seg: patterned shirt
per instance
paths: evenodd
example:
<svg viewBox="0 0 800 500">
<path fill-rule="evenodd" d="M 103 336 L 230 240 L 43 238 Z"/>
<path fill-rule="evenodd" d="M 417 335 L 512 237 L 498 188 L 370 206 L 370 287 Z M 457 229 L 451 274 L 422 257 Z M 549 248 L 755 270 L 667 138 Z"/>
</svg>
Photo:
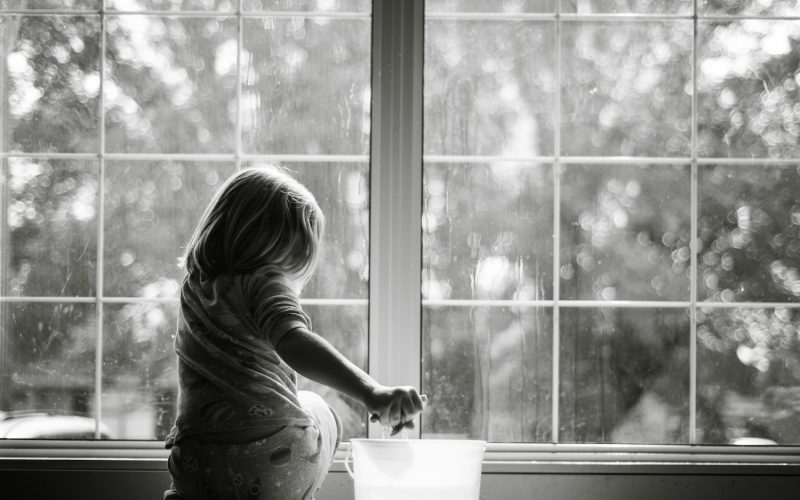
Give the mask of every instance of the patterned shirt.
<svg viewBox="0 0 800 500">
<path fill-rule="evenodd" d="M 167 438 L 166 447 L 170 446 L 184 437 L 280 425 L 308 426 L 311 422 L 297 399 L 296 374 L 277 354 L 275 346 L 286 333 L 296 328 L 311 329 L 309 318 L 301 309 L 290 282 L 280 270 L 270 266 L 259 269 L 250 274 L 223 274 L 210 279 L 196 272 L 191 274 L 183 282 L 175 347 L 178 359 L 179 396 L 176 426 Z"/>
</svg>

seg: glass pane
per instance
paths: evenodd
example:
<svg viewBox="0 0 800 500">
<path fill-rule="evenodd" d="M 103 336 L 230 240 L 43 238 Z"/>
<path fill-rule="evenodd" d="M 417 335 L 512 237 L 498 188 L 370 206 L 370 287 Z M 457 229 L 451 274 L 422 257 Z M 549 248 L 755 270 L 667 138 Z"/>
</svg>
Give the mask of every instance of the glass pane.
<svg viewBox="0 0 800 500">
<path fill-rule="evenodd" d="M 101 0 L 0 0 L 0 9 L 46 9 L 69 10 L 100 10 Z"/>
<path fill-rule="evenodd" d="M 800 21 L 787 21 L 744 20 L 727 23 L 700 23 L 698 29 L 698 155 L 714 157 L 744 157 L 795 158 L 800 156 L 800 90 L 800 62 L 797 57 L 800 44 Z"/>
<path fill-rule="evenodd" d="M 320 261 L 310 281 L 300 294 L 305 298 L 328 298 L 367 299 L 369 295 L 368 285 L 369 273 L 369 164 L 325 163 L 292 163 L 284 166 L 288 172 L 312 192 L 317 200 L 326 218 L 325 234 Z M 265 163 L 251 163 L 244 166 L 265 166 Z"/>
<path fill-rule="evenodd" d="M 163 440 L 174 424 L 177 411 L 177 360 L 173 345 L 176 329 L 178 304 L 107 304 L 104 310 L 102 416 L 103 423 L 108 427 L 114 439 L 154 439 Z"/>
<path fill-rule="evenodd" d="M 423 374 L 422 391 L 428 395 L 429 403 L 422 415 L 422 433 L 425 438 L 472 438 L 500 442 L 546 442 L 551 440 L 552 382 L 552 317 L 550 309 L 534 307 L 423 307 Z"/>
<path fill-rule="evenodd" d="M 702 166 L 699 171 L 699 217 L 698 296 L 699 300 L 796 302 L 800 300 L 800 206 L 797 194 L 800 190 L 800 166 L 717 166 Z"/>
<path fill-rule="evenodd" d="M 567 23 L 563 25 L 562 115 L 561 142 L 564 155 L 689 156 L 691 141 L 691 86 L 692 21 L 662 22 L 595 22 Z"/>
<path fill-rule="evenodd" d="M 424 168 L 422 234 L 422 257 L 423 261 L 422 294 L 424 299 L 434 300 L 451 299 L 503 299 L 540 300 L 552 297 L 553 208 L 552 165 L 547 165 L 498 162 L 492 165 L 474 164 L 426 164 Z"/>
<path fill-rule="evenodd" d="M 796 0 L 697 0 L 698 9 L 698 13 L 704 14 L 755 15 L 796 15 L 800 14 L 800 3 Z"/>
<path fill-rule="evenodd" d="M 241 0 L 243 11 L 301 11 L 324 12 L 328 11 L 341 12 L 359 12 L 371 14 L 372 6 L 371 0 Z"/>
<path fill-rule="evenodd" d="M 96 275 L 97 223 L 96 217 L 99 170 L 95 161 L 44 160 L 27 158 L 8 158 L 0 176 L 0 212 L 5 218 L 5 224 L 0 225 L 0 239 L 3 243 L 3 259 L 0 263 L 0 295 L 11 296 L 92 296 L 95 292 Z"/>
<path fill-rule="evenodd" d="M 176 297 L 183 271 L 178 267 L 178 261 L 186 247 L 190 236 L 204 209 L 224 180 L 234 172 L 234 166 L 229 163 L 222 163 L 107 161 L 106 166 L 105 220 L 105 294 L 111 296 Z"/>
<path fill-rule="evenodd" d="M 0 362 L 0 438 L 37 439 L 92 439 L 95 434 L 94 407 L 96 320 L 94 304 L 24 303 L 0 303 L 0 331 L 3 353 Z M 102 433 L 109 436 L 107 427 L 101 426 Z"/>
<path fill-rule="evenodd" d="M 554 59 L 554 24 L 549 22 L 431 21 L 425 23 L 426 34 L 424 80 L 424 152 L 431 154 L 529 156 L 553 154 L 554 100 L 556 81 Z"/>
<path fill-rule="evenodd" d="M 697 395 L 698 417 L 697 442 L 728 444 L 800 444 L 800 310 L 783 308 L 769 309 L 704 309 L 698 313 L 698 388 Z"/>
<path fill-rule="evenodd" d="M 554 12 L 557 0 L 505 0 L 488 2 L 484 0 L 427 0 L 425 3 L 426 12 L 472 12 L 511 13 L 539 13 Z"/>
<path fill-rule="evenodd" d="M 362 369 L 367 371 L 368 347 L 368 305 L 324 305 L 318 306 L 302 305 L 303 310 L 310 315 L 314 331 L 326 339 L 351 361 Z M 298 386 L 299 390 L 310 390 L 318 394 L 338 413 L 343 425 L 343 442 L 352 438 L 367 437 L 367 414 L 362 404 L 330 388 L 298 376 Z"/>
<path fill-rule="evenodd" d="M 168 18 L 138 15 L 108 17 L 107 25 L 107 55 L 105 99 L 107 147 L 111 152 L 156 153 L 232 153 L 235 143 L 237 23 L 235 18 Z"/>
<path fill-rule="evenodd" d="M 689 300 L 690 246 L 690 172 L 688 166 L 659 165 L 655 166 L 568 165 L 563 169 L 561 193 L 561 297 L 569 299 L 610 300 Z"/>
<path fill-rule="evenodd" d="M 689 333 L 688 310 L 644 309 L 602 309 L 576 308 L 561 310 L 560 413 L 560 437 L 562 442 L 587 443 L 622 443 L 675 444 L 688 442 L 689 406 Z"/>
<path fill-rule="evenodd" d="M 369 154 L 371 33 L 369 19 L 293 18 L 244 19 L 242 66 L 243 89 L 242 104 L 243 147 L 249 153 L 323 154 Z"/>
<path fill-rule="evenodd" d="M 579 13 L 583 14 L 592 13 L 630 13 L 653 14 L 691 14 L 693 9 L 692 0 L 560 0 L 562 12 L 569 13 Z"/>
<path fill-rule="evenodd" d="M 106 9 L 111 10 L 129 11 L 152 10 L 193 10 L 226 11 L 235 11 L 237 0 L 106 0 Z"/>
<path fill-rule="evenodd" d="M 0 151 L 16 150 L 30 152 L 96 152 L 98 148 L 98 96 L 100 88 L 99 62 L 100 18 L 96 16 L 89 17 L 41 16 L 0 16 L 0 56 L 5 67 L 0 73 L 1 100 L 9 105 L 0 107 Z"/>
</svg>

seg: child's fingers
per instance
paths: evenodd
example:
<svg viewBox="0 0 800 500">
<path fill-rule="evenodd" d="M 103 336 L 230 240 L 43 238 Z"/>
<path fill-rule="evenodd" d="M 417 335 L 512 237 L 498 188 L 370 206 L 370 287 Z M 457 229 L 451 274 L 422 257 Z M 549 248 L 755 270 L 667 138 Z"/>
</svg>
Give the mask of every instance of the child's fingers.
<svg viewBox="0 0 800 500">
<path fill-rule="evenodd" d="M 415 415 L 421 411 L 421 406 L 418 407 L 413 400 L 413 396 L 407 396 L 402 399 L 401 405 L 403 417 L 404 415 L 406 419 L 411 419 Z"/>
<path fill-rule="evenodd" d="M 413 420 L 409 420 L 411 421 L 402 422 L 393 428 L 390 435 L 393 436 L 406 429 L 411 430 L 415 428 Z"/>
<path fill-rule="evenodd" d="M 392 404 L 388 413 L 388 422 L 385 423 L 393 427 L 397 425 L 401 422 L 402 410 L 402 404 L 401 400 L 395 400 Z"/>
</svg>

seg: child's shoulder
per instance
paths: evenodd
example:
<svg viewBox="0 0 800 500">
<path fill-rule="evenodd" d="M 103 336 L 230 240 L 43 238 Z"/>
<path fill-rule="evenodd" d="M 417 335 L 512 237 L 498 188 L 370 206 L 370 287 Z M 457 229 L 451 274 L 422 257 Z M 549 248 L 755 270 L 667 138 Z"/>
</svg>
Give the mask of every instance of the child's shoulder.
<svg viewBox="0 0 800 500">
<path fill-rule="evenodd" d="M 265 265 L 248 272 L 235 275 L 235 279 L 238 279 L 242 284 L 244 288 L 254 288 L 259 289 L 268 288 L 283 291 L 292 289 L 292 281 L 282 269 L 274 265 Z"/>
</svg>

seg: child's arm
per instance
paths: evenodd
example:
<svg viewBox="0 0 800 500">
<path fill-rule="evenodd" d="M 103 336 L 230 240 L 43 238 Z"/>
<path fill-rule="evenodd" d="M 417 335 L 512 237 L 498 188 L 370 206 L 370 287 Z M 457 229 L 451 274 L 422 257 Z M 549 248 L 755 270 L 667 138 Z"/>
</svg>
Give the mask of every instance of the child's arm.
<svg viewBox="0 0 800 500">
<path fill-rule="evenodd" d="M 373 378 L 351 362 L 322 337 L 304 328 L 296 328 L 281 337 L 276 346 L 277 352 L 286 363 L 303 376 L 331 387 L 361 402 L 371 414 L 377 414 L 382 424 L 392 426 L 396 433 L 404 427 L 413 428 L 413 417 L 423 410 L 422 399 L 414 387 L 388 387 L 378 384 Z"/>
</svg>

